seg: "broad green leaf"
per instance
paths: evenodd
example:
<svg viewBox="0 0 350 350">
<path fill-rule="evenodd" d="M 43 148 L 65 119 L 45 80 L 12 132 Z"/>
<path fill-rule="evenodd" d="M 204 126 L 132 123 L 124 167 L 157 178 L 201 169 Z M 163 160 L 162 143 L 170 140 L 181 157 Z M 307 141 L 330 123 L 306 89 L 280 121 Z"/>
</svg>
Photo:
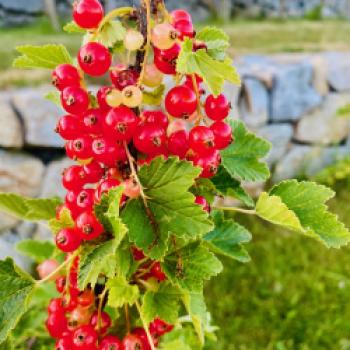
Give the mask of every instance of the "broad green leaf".
<svg viewBox="0 0 350 350">
<path fill-rule="evenodd" d="M 17 57 L 13 63 L 14 68 L 37 68 L 54 69 L 57 65 L 67 63 L 72 64 L 72 59 L 70 55 L 65 46 L 61 45 L 53 44 L 48 45 L 40 46 L 33 46 L 29 45 L 21 46 L 17 47 L 16 49 L 22 56 Z"/>
<path fill-rule="evenodd" d="M 183 339 L 174 339 L 176 340 L 171 340 L 161 344 L 161 350 L 192 350 L 194 349 L 187 344 L 186 344 Z"/>
<path fill-rule="evenodd" d="M 94 41 L 96 41 L 104 45 L 105 46 L 110 48 L 114 46 L 118 41 L 122 41 L 124 39 L 126 32 L 126 30 L 120 21 L 116 20 L 111 21 L 107 22 L 99 29 L 98 35 L 96 36 Z"/>
<path fill-rule="evenodd" d="M 229 38 L 227 34 L 222 30 L 218 28 L 214 27 L 205 27 L 199 31 L 196 35 L 196 40 L 200 42 L 204 42 L 206 45 L 207 52 L 212 58 L 216 59 L 221 60 L 225 59 L 226 55 L 226 50 L 229 46 Z"/>
<path fill-rule="evenodd" d="M 287 180 L 273 187 L 270 192 L 270 196 L 276 196 L 280 197 L 282 201 L 289 209 L 293 211 L 298 218 L 303 229 L 303 233 L 315 238 L 324 243 L 327 247 L 338 248 L 350 242 L 350 231 L 338 220 L 337 216 L 329 212 L 325 203 L 336 194 L 330 189 L 322 185 L 307 181 L 299 182 L 295 180 Z"/>
<path fill-rule="evenodd" d="M 73 21 L 66 23 L 63 28 L 64 31 L 68 33 L 86 33 L 86 30 L 80 27 Z"/>
<path fill-rule="evenodd" d="M 58 198 L 54 198 L 50 199 L 40 198 L 34 199 L 25 197 L 12 193 L 4 193 L 0 192 L 0 210 L 5 212 L 18 218 L 30 221 L 48 220 L 56 216 L 56 208 L 62 203 Z"/>
<path fill-rule="evenodd" d="M 195 197 L 188 190 L 194 183 L 195 179 L 201 171 L 197 168 L 193 167 L 191 163 L 186 161 L 180 161 L 176 158 L 169 158 L 165 160 L 161 157 L 157 157 L 148 165 L 142 166 L 138 175 L 143 186 L 147 201 L 148 208 L 147 211 L 141 199 L 130 201 L 122 213 L 122 219 L 129 229 L 129 238 L 150 257 L 154 259 L 159 259 L 165 254 L 170 233 L 179 238 L 185 240 L 194 239 L 203 235 L 211 230 L 213 226 L 206 212 L 199 206 L 194 203 Z"/>
<path fill-rule="evenodd" d="M 193 42 L 188 38 L 184 40 L 177 62 L 177 72 L 188 75 L 191 74 L 196 74 L 202 77 L 212 94 L 216 96 L 221 93 L 225 80 L 237 85 L 241 84 L 240 78 L 230 59 L 225 59 L 225 61 L 219 61 L 214 59 L 203 49 L 193 51 Z"/>
<path fill-rule="evenodd" d="M 137 300 L 139 296 L 139 288 L 135 285 L 130 285 L 126 279 L 122 276 L 118 276 L 114 278 L 109 280 L 106 285 L 109 291 L 108 298 L 108 305 L 112 307 L 116 307 L 117 308 L 122 306 L 127 303 L 132 306 Z"/>
<path fill-rule="evenodd" d="M 50 91 L 45 95 L 45 99 L 49 100 L 50 101 L 56 105 L 60 107 L 61 107 L 61 104 L 60 95 L 58 91 Z"/>
<path fill-rule="evenodd" d="M 286 227 L 290 229 L 300 231 L 304 231 L 299 220 L 295 213 L 286 206 L 282 201 L 281 197 L 267 194 L 266 192 L 262 192 L 259 197 L 256 208 L 257 215 L 266 220 L 272 223 Z"/>
<path fill-rule="evenodd" d="M 189 291 L 202 291 L 203 287 L 203 281 L 209 279 L 222 271 L 222 264 L 206 247 L 202 246 L 198 243 L 193 243 L 185 247 L 166 256 L 162 265 L 163 270 L 171 282 L 179 286 L 183 289 Z"/>
<path fill-rule="evenodd" d="M 178 317 L 179 303 L 180 296 L 182 295 L 178 288 L 166 283 L 162 283 L 159 288 L 156 292 L 150 290 L 145 293 L 143 297 L 142 306 L 141 310 L 144 317 L 147 323 L 149 323 L 158 317 L 166 322 L 171 323 L 175 323 Z"/>
<path fill-rule="evenodd" d="M 146 105 L 155 105 L 157 106 L 161 104 L 163 96 L 165 90 L 165 86 L 166 85 L 162 84 L 161 85 L 152 91 L 146 90 L 143 91 L 143 103 Z"/>
<path fill-rule="evenodd" d="M 234 142 L 231 145 L 221 152 L 223 166 L 232 177 L 239 180 L 252 181 L 262 181 L 269 178 L 270 174 L 267 164 L 263 161 L 261 161 L 269 152 L 271 145 L 268 141 L 258 137 L 247 130 L 243 122 L 238 120 L 231 121 L 229 123 L 232 129 L 233 137 Z"/>
<path fill-rule="evenodd" d="M 74 227 L 75 223 L 71 216 L 70 212 L 68 208 L 64 208 L 60 211 L 60 215 L 59 219 L 55 218 L 49 220 L 48 225 L 51 231 L 55 234 L 56 234 L 61 230 L 65 228 L 69 228 Z"/>
<path fill-rule="evenodd" d="M 199 350 L 203 348 L 198 339 L 195 333 L 193 328 L 189 325 L 183 325 L 182 328 L 176 328 L 171 332 L 164 335 L 161 339 L 161 343 L 159 347 L 162 350 Z"/>
<path fill-rule="evenodd" d="M 246 243 L 251 240 L 251 235 L 249 231 L 245 228 L 232 220 L 225 220 L 222 211 L 215 211 L 213 214 L 215 226 L 214 230 L 204 236 L 204 238 L 210 249 L 216 253 L 226 256 L 244 263 L 250 261 L 249 255 L 245 249 L 241 244 Z"/>
<path fill-rule="evenodd" d="M 14 265 L 13 260 L 9 258 L 3 261 L 0 261 L 0 336 L 0 344 L 6 339 L 10 331 L 12 331 L 21 317 L 27 310 L 29 301 L 35 287 L 35 283 L 33 279 Z"/>
<path fill-rule="evenodd" d="M 29 257 L 38 263 L 40 263 L 46 260 L 51 258 L 55 250 L 55 246 L 52 242 L 48 241 L 42 241 L 30 239 L 26 240 L 21 240 L 16 246 L 17 251 L 24 255 Z"/>
<path fill-rule="evenodd" d="M 231 176 L 223 166 L 220 166 L 217 173 L 211 180 L 215 187 L 218 192 L 225 196 L 229 196 L 239 200 L 247 206 L 251 208 L 255 206 L 254 200 L 251 197 L 243 188 L 240 182 Z"/>
</svg>

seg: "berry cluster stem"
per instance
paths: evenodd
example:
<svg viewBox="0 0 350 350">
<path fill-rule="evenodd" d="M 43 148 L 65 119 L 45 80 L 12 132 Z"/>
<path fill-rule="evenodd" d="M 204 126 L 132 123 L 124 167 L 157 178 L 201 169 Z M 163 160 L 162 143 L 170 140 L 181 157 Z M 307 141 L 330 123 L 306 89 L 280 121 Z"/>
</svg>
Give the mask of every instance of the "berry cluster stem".
<svg viewBox="0 0 350 350">
<path fill-rule="evenodd" d="M 135 304 L 138 312 L 139 313 L 142 324 L 147 336 L 149 344 L 150 344 L 151 350 L 155 350 L 154 343 L 153 344 L 153 339 L 150 333 L 149 328 L 146 321 L 145 320 L 142 313 L 140 304 L 138 300 L 137 300 Z"/>
<path fill-rule="evenodd" d="M 230 211 L 238 212 L 250 215 L 255 215 L 257 214 L 255 210 L 245 209 L 237 207 L 229 207 L 215 206 L 214 208 L 219 210 Z"/>
</svg>

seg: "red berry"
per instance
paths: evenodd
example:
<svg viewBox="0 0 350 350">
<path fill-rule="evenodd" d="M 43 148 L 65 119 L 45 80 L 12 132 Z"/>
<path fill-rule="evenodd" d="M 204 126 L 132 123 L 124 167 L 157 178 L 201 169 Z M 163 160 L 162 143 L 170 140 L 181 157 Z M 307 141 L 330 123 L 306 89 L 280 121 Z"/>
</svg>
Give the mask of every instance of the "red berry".
<svg viewBox="0 0 350 350">
<path fill-rule="evenodd" d="M 72 350 L 73 348 L 73 343 L 71 334 L 66 334 L 68 335 L 63 335 L 62 337 L 58 339 L 55 345 L 55 350 Z"/>
<path fill-rule="evenodd" d="M 82 167 L 77 165 L 74 165 L 65 169 L 63 172 L 62 181 L 63 185 L 67 190 L 71 190 L 76 191 L 83 189 L 82 188 L 86 183 L 85 173 Z"/>
<path fill-rule="evenodd" d="M 61 94 L 61 102 L 63 107 L 67 112 L 75 115 L 79 115 L 83 113 L 88 109 L 89 103 L 89 97 L 87 91 L 77 86 L 70 86 L 65 88 L 64 88 Z"/>
<path fill-rule="evenodd" d="M 179 9 L 172 11 L 170 14 L 172 21 L 173 22 L 175 23 L 182 20 L 186 20 L 191 22 L 192 21 L 191 16 L 186 10 L 180 9 Z"/>
<path fill-rule="evenodd" d="M 202 168 L 202 172 L 199 177 L 209 178 L 215 175 L 216 174 L 221 160 L 219 152 L 216 150 L 212 150 L 210 151 L 209 151 L 204 154 L 196 154 L 193 158 L 193 162 L 195 166 L 198 166 Z"/>
<path fill-rule="evenodd" d="M 216 148 L 221 150 L 224 149 L 231 143 L 232 139 L 232 131 L 231 126 L 221 121 L 218 121 L 213 123 L 210 127 L 210 128 L 213 132 L 215 136 L 215 144 Z"/>
<path fill-rule="evenodd" d="M 87 240 L 91 240 L 96 238 L 101 235 L 104 231 L 104 228 L 100 223 L 92 212 L 87 211 L 81 214 L 80 214 L 76 220 L 76 226 L 78 234 L 81 239 Z"/>
<path fill-rule="evenodd" d="M 122 350 L 122 344 L 118 337 L 110 335 L 103 337 L 100 344 L 99 350 Z"/>
<path fill-rule="evenodd" d="M 176 155 L 181 159 L 184 159 L 189 149 L 189 145 L 188 134 L 186 130 L 180 130 L 173 133 L 169 136 L 168 143 L 168 149 L 171 154 Z"/>
<path fill-rule="evenodd" d="M 131 109 L 125 106 L 122 106 L 111 109 L 106 116 L 104 123 L 104 130 L 106 134 L 108 134 L 118 140 L 126 141 L 130 141 L 137 127 L 139 118 L 136 115 Z"/>
<path fill-rule="evenodd" d="M 58 293 L 63 293 L 65 289 L 66 283 L 66 278 L 65 276 L 61 276 L 56 279 L 56 289 Z"/>
<path fill-rule="evenodd" d="M 78 305 L 75 309 L 70 312 L 68 322 L 68 326 L 69 330 L 73 331 L 78 327 L 89 323 L 91 316 L 91 309 L 88 307 L 83 307 Z"/>
<path fill-rule="evenodd" d="M 77 205 L 81 212 L 84 211 L 88 210 L 92 210 L 94 203 L 94 189 L 89 189 L 91 188 L 87 189 L 84 189 L 77 193 Z"/>
<path fill-rule="evenodd" d="M 54 298 L 50 300 L 49 304 L 47 309 L 49 314 L 53 314 L 60 313 L 64 314 L 65 310 L 63 303 L 63 299 L 61 298 Z"/>
<path fill-rule="evenodd" d="M 81 244 L 81 240 L 76 230 L 71 228 L 65 228 L 58 232 L 56 236 L 56 244 L 59 249 L 64 252 L 72 252 L 76 250 L 80 245 Z"/>
<path fill-rule="evenodd" d="M 92 29 L 97 28 L 102 19 L 104 15 L 104 11 L 101 3 L 97 0 L 80 0 L 79 2 L 75 3 L 73 11 L 73 18 L 76 24 L 80 27 L 86 29 Z"/>
<path fill-rule="evenodd" d="M 101 182 L 97 189 L 95 191 L 95 200 L 97 203 L 101 201 L 102 196 L 104 193 L 108 193 L 109 190 L 116 187 L 120 185 L 120 181 L 116 180 L 118 179 L 109 178 Z"/>
<path fill-rule="evenodd" d="M 48 276 L 52 273 L 59 267 L 59 263 L 54 259 L 48 259 L 44 261 L 37 266 L 37 271 L 40 278 L 41 279 L 43 279 Z M 58 273 L 51 277 L 50 279 L 51 281 L 55 281 L 56 278 L 59 273 L 58 271 Z"/>
<path fill-rule="evenodd" d="M 165 151 L 166 138 L 166 134 L 164 129 L 160 126 L 153 124 L 145 124 L 139 126 L 135 133 L 133 138 L 134 144 L 138 151 L 145 153 L 149 155 L 156 155 L 161 154 Z"/>
<path fill-rule="evenodd" d="M 58 338 L 62 337 L 63 334 L 68 331 L 68 327 L 67 320 L 64 314 L 60 312 L 56 313 L 50 313 L 46 321 L 46 327 L 50 335 L 54 338 Z"/>
<path fill-rule="evenodd" d="M 122 90 L 127 86 L 136 85 L 137 82 L 139 77 L 139 74 L 135 69 L 129 68 L 122 64 L 119 64 L 112 68 L 112 69 L 110 73 L 110 77 L 113 84 L 117 89 Z"/>
<path fill-rule="evenodd" d="M 88 134 L 96 136 L 102 134 L 103 123 L 105 115 L 105 114 L 102 109 L 98 108 L 93 108 L 95 109 L 90 109 L 84 113 L 82 120 L 83 122 L 83 131 Z"/>
<path fill-rule="evenodd" d="M 59 64 L 55 69 L 52 74 L 52 83 L 58 90 L 62 91 L 65 87 L 74 86 L 80 86 L 80 82 L 81 78 L 77 68 L 70 64 Z"/>
<path fill-rule="evenodd" d="M 205 111 L 208 117 L 214 121 L 221 120 L 227 117 L 230 111 L 231 106 L 229 102 L 223 94 L 221 94 L 217 97 L 212 96 L 214 95 L 209 95 L 206 100 L 205 103 Z"/>
<path fill-rule="evenodd" d="M 99 316 L 101 317 L 99 319 L 97 310 L 92 316 L 90 321 L 90 325 L 100 334 L 105 334 L 111 326 L 112 322 L 110 317 L 107 313 L 102 311 Z"/>
<path fill-rule="evenodd" d="M 122 349 L 125 350 L 146 350 L 143 345 L 143 343 L 140 337 L 136 335 L 130 334 L 125 337 L 124 338 L 122 342 Z"/>
<path fill-rule="evenodd" d="M 81 121 L 77 116 L 71 115 L 65 115 L 60 118 L 55 130 L 63 139 L 67 140 L 71 140 L 76 138 L 81 135 L 81 133 L 83 129 L 83 125 Z"/>
<path fill-rule="evenodd" d="M 213 149 L 214 149 L 215 145 L 215 136 L 212 130 L 209 128 L 205 126 L 196 126 L 190 131 L 189 136 L 189 145 L 191 149 L 198 153 L 204 153 Z"/>
<path fill-rule="evenodd" d="M 87 289 L 84 291 L 79 293 L 78 298 L 77 296 L 77 301 L 80 306 L 85 307 L 89 306 L 93 304 L 95 300 L 95 296 L 93 291 L 91 289 Z"/>
<path fill-rule="evenodd" d="M 176 86 L 170 90 L 166 96 L 165 101 L 165 106 L 168 113 L 174 117 L 187 119 L 192 114 L 196 111 L 197 105 L 197 98 L 195 92 L 186 86 Z"/>
<path fill-rule="evenodd" d="M 139 327 L 132 329 L 132 334 L 133 334 L 140 338 L 141 341 L 143 346 L 142 350 L 151 350 L 151 348 L 150 344 L 148 340 L 147 334 L 144 328 Z M 158 337 L 154 336 L 152 336 L 154 346 L 158 347 Z"/>
<path fill-rule="evenodd" d="M 136 198 L 140 196 L 141 190 L 141 189 L 138 183 L 134 179 L 130 178 L 128 179 L 126 179 L 123 183 L 124 189 L 123 193 L 126 197 L 131 198 Z"/>
<path fill-rule="evenodd" d="M 78 55 L 78 61 L 80 66 L 84 72 L 92 76 L 101 76 L 107 72 L 111 64 L 112 58 L 110 53 L 106 47 L 99 43 L 95 42 L 90 42 L 80 48 Z"/>
<path fill-rule="evenodd" d="M 164 272 L 162 271 L 161 266 L 159 262 L 155 262 L 157 263 L 154 263 L 150 271 L 150 274 L 159 281 L 164 281 L 166 278 L 166 276 Z"/>
<path fill-rule="evenodd" d="M 149 123 L 153 123 L 166 129 L 168 127 L 169 121 L 167 115 L 160 110 L 157 110 L 153 111 L 144 111 L 142 114 L 142 115 L 144 122 Z"/>
<path fill-rule="evenodd" d="M 176 72 L 176 62 L 181 49 L 181 46 L 178 44 L 174 44 L 170 49 L 166 50 L 160 50 L 156 48 L 154 48 L 154 63 L 158 69 L 160 71 L 165 74 L 175 74 Z"/>
<path fill-rule="evenodd" d="M 97 93 L 97 100 L 100 108 L 101 108 L 104 110 L 109 110 L 111 107 L 107 104 L 106 100 L 107 96 L 112 90 L 113 88 L 108 86 L 104 86 L 100 88 Z"/>
<path fill-rule="evenodd" d="M 73 334 L 73 343 L 75 347 L 74 350 L 96 350 L 96 344 L 98 337 L 97 333 L 96 332 L 91 325 L 84 325 L 75 330 Z"/>
<path fill-rule="evenodd" d="M 92 146 L 92 150 L 94 158 L 108 167 L 115 167 L 120 160 L 126 160 L 126 154 L 123 145 L 118 143 L 117 141 L 110 137 L 101 137 L 94 140 Z"/>
<path fill-rule="evenodd" d="M 150 331 L 152 335 L 161 336 L 165 334 L 171 332 L 174 327 L 173 325 L 169 324 L 162 320 L 158 318 L 156 318 L 150 325 Z"/>
<path fill-rule="evenodd" d="M 178 33 L 180 40 L 182 40 L 186 37 L 193 38 L 195 33 L 194 28 L 192 22 L 184 19 L 183 20 L 179 20 L 173 24 Z"/>
<path fill-rule="evenodd" d="M 210 212 L 210 206 L 206 199 L 202 196 L 196 196 L 195 201 L 195 203 L 201 205 L 205 211 Z"/>
<path fill-rule="evenodd" d="M 88 183 L 95 183 L 99 181 L 103 176 L 104 175 L 104 171 L 103 169 L 98 162 L 94 161 L 90 163 L 83 166 L 84 174 L 85 174 L 85 178 Z"/>
<path fill-rule="evenodd" d="M 133 257 L 135 261 L 139 261 L 145 258 L 145 256 L 142 250 L 137 248 L 138 247 L 133 246 L 131 249 L 132 251 Z"/>
<path fill-rule="evenodd" d="M 75 288 L 71 288 L 70 286 L 69 290 L 69 294 L 64 296 L 62 299 L 62 301 L 64 308 L 66 312 L 71 312 L 77 307 L 77 303 L 76 296 L 78 293 L 75 294 Z M 74 294 L 73 296 L 72 292 L 73 290 Z"/>
<path fill-rule="evenodd" d="M 89 135 L 84 135 L 68 142 L 71 144 L 69 145 L 70 149 L 69 153 L 66 154 L 75 160 L 78 159 L 88 159 L 92 157 L 92 137 Z"/>
</svg>

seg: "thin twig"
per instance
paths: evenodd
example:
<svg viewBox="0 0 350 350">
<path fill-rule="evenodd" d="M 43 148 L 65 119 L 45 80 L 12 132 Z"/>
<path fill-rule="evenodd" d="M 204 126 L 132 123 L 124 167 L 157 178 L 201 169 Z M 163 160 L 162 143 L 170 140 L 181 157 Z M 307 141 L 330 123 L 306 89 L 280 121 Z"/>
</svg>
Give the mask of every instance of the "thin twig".
<svg viewBox="0 0 350 350">
<path fill-rule="evenodd" d="M 100 335 L 101 326 L 101 318 L 103 303 L 105 296 L 107 292 L 107 288 L 104 289 L 104 290 L 99 296 L 98 310 L 97 315 L 97 332 L 100 337 L 101 333 Z"/>
<path fill-rule="evenodd" d="M 131 329 L 130 318 L 129 309 L 129 305 L 126 303 L 124 306 L 125 313 L 125 317 L 126 323 L 127 333 L 130 333 Z"/>
<path fill-rule="evenodd" d="M 149 328 L 146 321 L 145 320 L 143 316 L 141 311 L 141 307 L 138 300 L 137 302 L 136 300 L 136 307 L 140 316 L 141 322 L 142 320 L 143 327 L 146 333 L 149 343 L 151 350 L 155 350 L 155 345 L 154 347 L 153 339 L 150 333 Z"/>
<path fill-rule="evenodd" d="M 226 211 L 233 211 L 242 213 L 250 215 L 256 215 L 256 211 L 254 210 L 245 209 L 237 207 L 228 207 L 216 206 L 213 208 Z"/>
<path fill-rule="evenodd" d="M 200 94 L 198 88 L 195 74 L 191 74 L 192 82 L 193 87 L 196 95 L 197 101 L 197 119 L 195 125 L 198 126 L 203 118 L 203 115 L 201 109 Z"/>
</svg>

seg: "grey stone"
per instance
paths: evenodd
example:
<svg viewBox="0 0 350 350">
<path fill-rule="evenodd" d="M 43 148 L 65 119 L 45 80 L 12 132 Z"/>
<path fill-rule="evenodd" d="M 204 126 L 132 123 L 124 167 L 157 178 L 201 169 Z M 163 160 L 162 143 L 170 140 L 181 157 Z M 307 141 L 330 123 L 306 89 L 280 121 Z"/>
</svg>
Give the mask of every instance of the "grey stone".
<svg viewBox="0 0 350 350">
<path fill-rule="evenodd" d="M 12 96 L 13 105 L 21 116 L 23 120 L 25 128 L 25 142 L 29 145 L 33 146 L 54 147 L 63 147 L 63 141 L 54 130 L 59 118 L 63 113 L 61 109 L 43 97 L 45 93 L 43 89 L 31 90 L 27 89 L 23 89 Z"/>
<path fill-rule="evenodd" d="M 342 107 L 350 103 L 350 94 L 338 94 L 332 93 L 327 96 L 323 104 L 318 108 L 308 115 L 302 118 L 299 122 L 296 129 L 295 139 L 302 142 L 325 145 L 338 143 L 347 137 L 350 133 L 350 119 L 343 116 L 338 116 L 337 111 Z"/>
<path fill-rule="evenodd" d="M 270 152 L 266 159 L 269 165 L 271 166 L 278 162 L 285 154 L 287 151 L 291 140 L 293 135 L 293 128 L 290 124 L 284 123 L 286 124 L 273 124 L 265 126 L 257 131 L 258 135 L 266 139 L 272 143 L 272 147 Z"/>
<path fill-rule="evenodd" d="M 23 132 L 20 120 L 19 120 L 14 111 L 10 105 L 8 99 L 1 96 L 0 97 L 0 146 L 5 147 L 10 147 L 19 148 L 23 146 Z"/>
<path fill-rule="evenodd" d="M 17 219 L 13 217 L 2 212 L 0 212 L 0 233 L 4 231 L 15 227 L 20 221 Z"/>
<path fill-rule="evenodd" d="M 327 66 L 328 70 L 327 78 L 330 85 L 334 90 L 339 91 L 343 91 L 350 90 L 350 52 L 329 52 L 324 55 L 327 62 Z"/>
<path fill-rule="evenodd" d="M 25 13 L 31 13 L 35 14 L 40 13 L 44 10 L 44 2 L 40 0 L 18 0 L 14 1 L 8 0 L 0 0 L 0 7 L 6 9 L 6 10 L 17 11 Z"/>
<path fill-rule="evenodd" d="M 312 78 L 313 72 L 311 63 L 303 62 L 297 64 L 283 65 L 279 66 L 274 77 L 274 86 L 271 93 L 271 117 L 273 121 L 279 121 L 298 120 L 303 115 L 317 106 L 321 103 L 322 99 L 312 86 Z"/>
<path fill-rule="evenodd" d="M 264 84 L 260 81 L 256 79 L 250 78 L 245 78 L 244 81 L 243 90 L 244 92 L 241 96 L 239 103 L 240 113 L 242 118 L 249 128 L 255 129 L 262 126 L 266 124 L 268 120 L 268 116 L 269 98 L 268 92 Z"/>
</svg>

